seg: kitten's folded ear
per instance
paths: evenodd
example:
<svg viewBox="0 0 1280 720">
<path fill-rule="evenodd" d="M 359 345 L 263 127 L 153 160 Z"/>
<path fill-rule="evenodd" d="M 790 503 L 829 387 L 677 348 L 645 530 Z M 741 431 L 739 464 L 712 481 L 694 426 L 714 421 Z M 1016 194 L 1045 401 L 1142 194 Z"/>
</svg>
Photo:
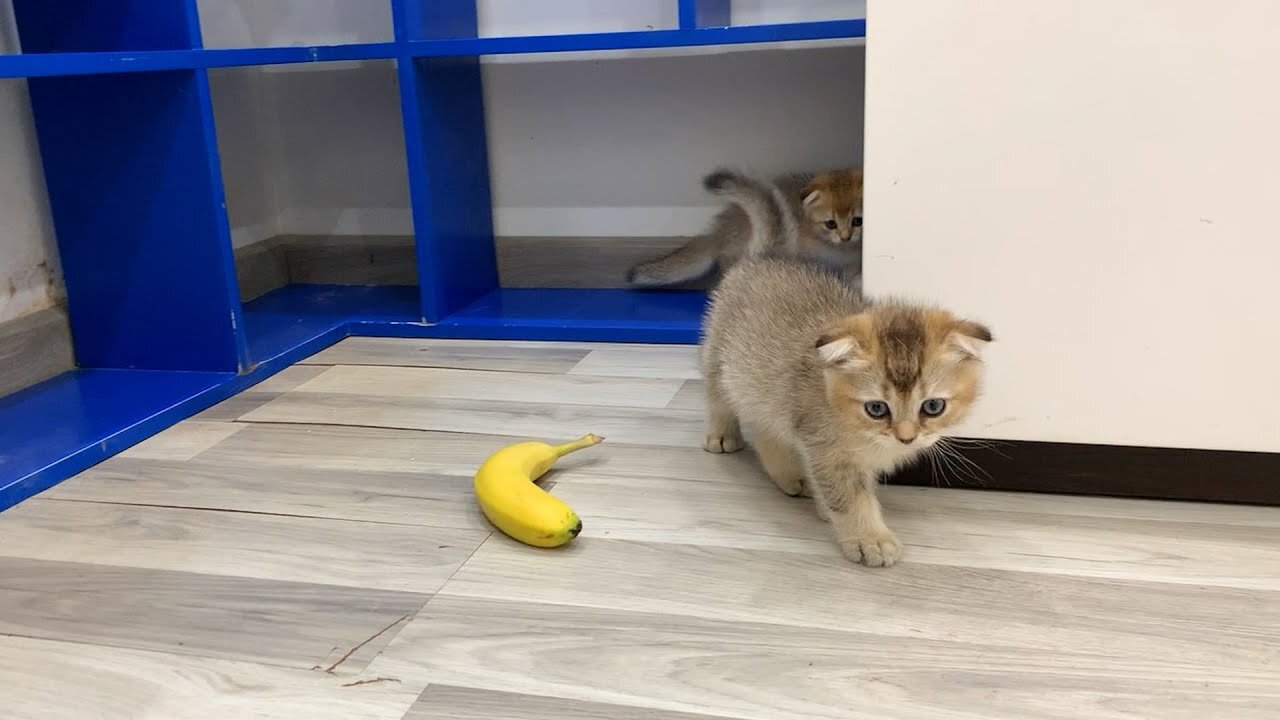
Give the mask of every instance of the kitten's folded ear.
<svg viewBox="0 0 1280 720">
<path fill-rule="evenodd" d="M 814 181 L 810 181 L 801 189 L 801 202 L 802 206 L 807 207 L 811 205 L 821 198 L 823 193 L 822 187 Z"/>
<path fill-rule="evenodd" d="M 848 316 L 820 335 L 814 345 L 821 363 L 828 368 L 857 369 L 870 365 L 870 353 L 871 325 L 870 318 L 862 314 Z"/>
<path fill-rule="evenodd" d="M 947 337 L 948 346 L 963 359 L 976 359 L 980 358 L 985 345 L 994 339 L 990 330 L 983 324 L 967 320 L 957 320 L 952 327 Z"/>
</svg>

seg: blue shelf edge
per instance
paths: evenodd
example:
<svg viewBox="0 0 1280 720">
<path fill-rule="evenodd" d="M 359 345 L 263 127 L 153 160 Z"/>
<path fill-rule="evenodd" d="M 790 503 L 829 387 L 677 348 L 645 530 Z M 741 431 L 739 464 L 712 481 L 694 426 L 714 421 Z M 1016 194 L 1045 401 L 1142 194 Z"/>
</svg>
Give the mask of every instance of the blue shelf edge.
<svg viewBox="0 0 1280 720">
<path fill-rule="evenodd" d="M 0 54 L 0 79 L 224 68 L 230 67 L 358 60 L 390 60 L 405 57 L 417 58 L 503 54 L 664 48 L 855 38 L 866 36 L 866 19 L 850 19 L 799 23 L 555 35 L 416 40 L 342 45 L 95 52 L 60 53 Z"/>
<path fill-rule="evenodd" d="M 637 49 L 648 49 L 857 38 L 866 37 L 866 19 L 850 19 L 781 24 L 691 28 L 537 36 L 492 37 L 424 40 L 409 41 L 410 56 L 418 57 L 468 56 L 525 53 L 545 53 Z"/>
<path fill-rule="evenodd" d="M 237 392 L 245 381 L 231 373 L 131 370 L 89 370 L 68 372 L 0 400 L 0 511 L 36 494 Z"/>
<path fill-rule="evenodd" d="M 74 370 L 0 400 L 0 511 L 17 504 L 304 359 L 349 336 L 460 339 L 588 341 L 695 344 L 706 299 L 704 292 L 652 292 L 613 290 L 498 289 L 435 325 L 420 321 L 416 287 L 382 287 L 290 285 L 245 304 L 244 314 L 253 364 L 246 373 L 94 369 Z"/>
</svg>

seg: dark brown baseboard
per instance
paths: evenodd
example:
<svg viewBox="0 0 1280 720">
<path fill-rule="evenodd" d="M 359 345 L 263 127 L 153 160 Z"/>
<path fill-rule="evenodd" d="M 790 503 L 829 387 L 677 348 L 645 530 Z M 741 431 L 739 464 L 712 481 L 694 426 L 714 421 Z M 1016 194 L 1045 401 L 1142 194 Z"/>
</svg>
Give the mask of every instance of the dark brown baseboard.
<svg viewBox="0 0 1280 720">
<path fill-rule="evenodd" d="M 635 264 L 670 253 L 689 240 L 684 237 L 513 237 L 498 237 L 495 241 L 501 286 L 511 288 L 627 288 L 626 271 Z M 714 285 L 714 277 L 680 286 L 684 289 L 706 289 Z"/>
<path fill-rule="evenodd" d="M 69 324 L 65 309 L 59 307 L 41 310 L 26 316 L 0 324 L 0 397 L 7 395 L 73 369 L 75 365 Z"/>
<path fill-rule="evenodd" d="M 288 284 L 389 285 L 417 285 L 415 251 L 412 237 L 403 236 L 314 236 L 282 235 L 236 249 L 235 256 L 242 301 L 247 301 Z"/>
<path fill-rule="evenodd" d="M 237 249 L 235 253 L 242 300 L 247 301 L 290 283 L 360 285 L 417 285 L 412 236 L 315 236 L 281 235 Z M 668 253 L 683 244 L 688 238 L 673 237 L 615 238 L 569 237 L 498 237 L 495 242 L 500 286 L 511 288 L 624 288 L 626 270 L 636 263 Z M 687 285 L 691 288 L 709 288 L 712 279 Z"/>
<path fill-rule="evenodd" d="M 923 461 L 902 471 L 889 480 L 896 485 L 970 487 L 997 490 L 1269 505 L 1280 505 L 1280 453 L 1272 453 L 1097 445 L 1025 441 L 981 441 L 989 446 L 964 449 L 961 453 L 979 468 L 963 478 L 965 470 L 945 472 L 946 482 L 935 478 L 929 461 Z"/>
</svg>

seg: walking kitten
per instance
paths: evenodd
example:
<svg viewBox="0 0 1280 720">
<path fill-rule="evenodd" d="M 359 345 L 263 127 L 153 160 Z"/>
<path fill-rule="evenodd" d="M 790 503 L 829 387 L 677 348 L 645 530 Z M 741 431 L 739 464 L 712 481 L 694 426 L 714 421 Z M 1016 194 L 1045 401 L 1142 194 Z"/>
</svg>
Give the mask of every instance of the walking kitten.
<svg viewBox="0 0 1280 720">
<path fill-rule="evenodd" d="M 730 270 L 713 293 L 704 328 L 699 365 L 706 382 L 708 416 L 705 447 L 710 452 L 734 452 L 743 448 L 742 426 L 746 427 L 765 471 L 785 494 L 796 496 L 809 489 L 821 515 L 831 522 L 839 547 L 849 559 L 870 566 L 890 566 L 899 560 L 902 545 L 884 522 L 875 492 L 880 476 L 919 456 L 967 415 L 977 396 L 983 372 L 981 350 L 992 337 L 987 328 L 942 309 L 899 302 L 864 303 L 847 283 L 815 266 L 789 259 L 746 259 Z"/>
<path fill-rule="evenodd" d="M 704 178 L 704 188 L 732 203 L 715 217 L 710 228 L 670 254 L 632 267 L 627 274 L 627 283 L 639 287 L 660 287 L 701 279 L 718 266 L 724 271 L 744 257 L 777 254 L 815 261 L 845 274 L 850 279 L 860 278 L 862 223 L 862 170 L 846 169 L 811 175 L 787 175 L 769 182 L 721 169 Z"/>
</svg>

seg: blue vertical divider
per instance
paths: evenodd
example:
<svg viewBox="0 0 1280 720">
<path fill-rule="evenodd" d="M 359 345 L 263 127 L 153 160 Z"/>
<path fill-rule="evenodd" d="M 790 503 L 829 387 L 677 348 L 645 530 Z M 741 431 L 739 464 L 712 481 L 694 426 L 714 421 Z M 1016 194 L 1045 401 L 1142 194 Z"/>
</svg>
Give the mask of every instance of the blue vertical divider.
<svg viewBox="0 0 1280 720">
<path fill-rule="evenodd" d="M 235 372 L 247 369 L 248 359 L 213 126 L 212 102 L 205 70 L 170 71 L 32 78 L 29 83 L 48 192 L 62 262 L 77 361 L 80 367 Z M 15 6 L 24 50 L 60 52 L 199 48 L 200 42 L 195 0 L 58 0 L 17 0 Z"/>
<path fill-rule="evenodd" d="M 400 51 L 397 58 L 423 318 L 429 322 L 437 322 L 497 288 L 498 279 L 494 246 L 488 160 L 480 62 L 477 56 L 413 58 L 408 51 L 409 41 L 476 37 L 478 28 L 475 0 L 392 0 L 396 37 Z"/>
<path fill-rule="evenodd" d="M 724 27 L 730 25 L 731 0 L 678 0 L 678 13 L 679 27 L 686 30 L 691 29 L 714 27 Z"/>
</svg>

